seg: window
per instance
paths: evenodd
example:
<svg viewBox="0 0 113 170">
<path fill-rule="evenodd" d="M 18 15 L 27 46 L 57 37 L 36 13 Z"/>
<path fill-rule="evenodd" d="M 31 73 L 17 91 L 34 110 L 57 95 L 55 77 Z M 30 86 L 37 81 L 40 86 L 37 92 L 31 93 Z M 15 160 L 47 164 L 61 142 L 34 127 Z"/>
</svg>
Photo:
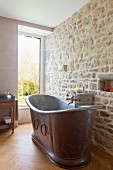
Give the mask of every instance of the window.
<svg viewBox="0 0 113 170">
<path fill-rule="evenodd" d="M 39 93 L 40 89 L 40 80 L 39 76 L 40 70 L 39 64 L 40 66 L 40 49 L 41 39 L 39 38 L 28 36 L 23 35 L 25 34 L 22 34 L 18 35 L 18 98 L 19 104 L 26 104 L 25 101 L 26 96 L 28 95 L 35 94 Z"/>
</svg>

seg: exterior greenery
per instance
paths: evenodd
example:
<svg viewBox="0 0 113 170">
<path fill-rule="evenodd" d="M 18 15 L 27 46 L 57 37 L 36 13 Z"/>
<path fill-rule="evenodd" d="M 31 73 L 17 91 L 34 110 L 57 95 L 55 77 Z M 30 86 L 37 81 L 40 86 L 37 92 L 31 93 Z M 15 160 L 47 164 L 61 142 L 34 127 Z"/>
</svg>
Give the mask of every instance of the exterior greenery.
<svg viewBox="0 0 113 170">
<path fill-rule="evenodd" d="M 39 94 L 39 85 L 37 85 L 32 82 L 28 80 L 22 80 L 24 81 L 20 80 L 19 79 L 18 86 L 19 86 L 18 89 L 19 89 L 18 92 L 19 100 L 19 104 L 25 104 L 25 97 L 28 95 L 35 94 Z"/>
</svg>

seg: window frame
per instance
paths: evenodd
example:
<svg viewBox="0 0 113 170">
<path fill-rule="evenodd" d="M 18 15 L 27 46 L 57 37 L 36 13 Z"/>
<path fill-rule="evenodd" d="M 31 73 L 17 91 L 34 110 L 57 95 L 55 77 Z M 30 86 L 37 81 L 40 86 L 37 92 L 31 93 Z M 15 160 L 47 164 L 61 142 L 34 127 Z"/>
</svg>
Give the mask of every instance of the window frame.
<svg viewBox="0 0 113 170">
<path fill-rule="evenodd" d="M 44 88 L 45 86 L 44 87 L 45 81 L 44 80 L 45 76 L 44 71 L 45 73 L 44 65 L 45 65 L 44 61 L 44 57 L 45 45 L 45 38 L 46 37 L 35 34 L 22 32 L 21 32 L 19 30 L 18 35 L 22 35 L 31 37 L 35 38 L 40 39 L 40 45 L 39 60 L 39 83 L 40 89 L 39 90 L 39 94 L 43 94 L 45 90 Z M 27 106 L 27 104 L 19 104 L 19 107 L 23 107 L 22 108 Z"/>
</svg>

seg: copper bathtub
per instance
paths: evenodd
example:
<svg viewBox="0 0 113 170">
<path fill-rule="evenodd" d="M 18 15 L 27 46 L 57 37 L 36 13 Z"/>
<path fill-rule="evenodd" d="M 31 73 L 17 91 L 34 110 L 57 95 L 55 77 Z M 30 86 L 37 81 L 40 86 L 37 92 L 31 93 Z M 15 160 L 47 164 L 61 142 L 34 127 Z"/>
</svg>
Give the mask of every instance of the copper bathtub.
<svg viewBox="0 0 113 170">
<path fill-rule="evenodd" d="M 38 94 L 40 95 L 33 95 L 29 96 L 26 98 L 26 102 L 30 108 L 33 128 L 32 138 L 33 140 L 42 150 L 49 158 L 52 162 L 56 164 L 56 165 L 66 169 L 75 168 L 80 168 L 84 167 L 88 165 L 91 159 L 90 148 L 90 143 L 92 127 L 97 106 L 83 106 L 75 108 L 73 104 L 69 105 L 64 101 L 56 97 L 48 95 Z"/>
</svg>

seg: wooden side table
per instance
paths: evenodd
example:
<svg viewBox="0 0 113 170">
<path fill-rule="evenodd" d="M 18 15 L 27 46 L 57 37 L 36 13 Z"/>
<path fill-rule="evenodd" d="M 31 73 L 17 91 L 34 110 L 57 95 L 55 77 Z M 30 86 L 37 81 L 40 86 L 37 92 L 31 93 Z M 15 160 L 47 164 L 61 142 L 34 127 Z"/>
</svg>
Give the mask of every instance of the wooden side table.
<svg viewBox="0 0 113 170">
<path fill-rule="evenodd" d="M 0 129 L 4 129 L 11 128 L 12 130 L 12 135 L 14 132 L 14 123 L 15 119 L 16 109 L 17 103 L 16 105 L 17 99 L 16 101 L 14 95 L 12 99 L 8 99 L 0 100 L 0 109 L 10 109 L 11 121 L 11 123 L 9 124 L 5 124 L 5 122 L 1 121 L 0 122 Z"/>
</svg>

